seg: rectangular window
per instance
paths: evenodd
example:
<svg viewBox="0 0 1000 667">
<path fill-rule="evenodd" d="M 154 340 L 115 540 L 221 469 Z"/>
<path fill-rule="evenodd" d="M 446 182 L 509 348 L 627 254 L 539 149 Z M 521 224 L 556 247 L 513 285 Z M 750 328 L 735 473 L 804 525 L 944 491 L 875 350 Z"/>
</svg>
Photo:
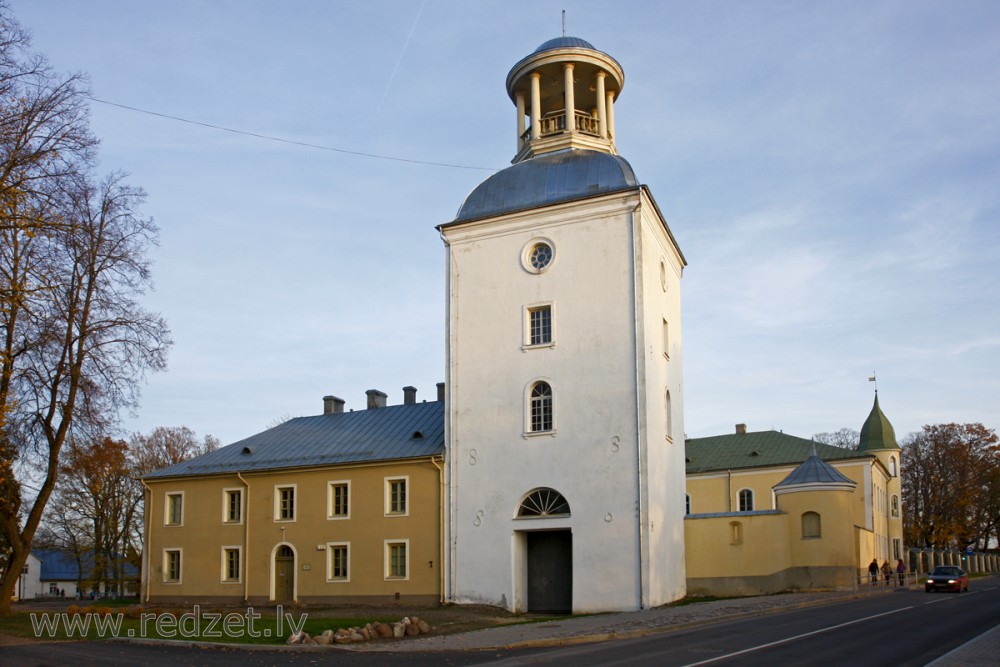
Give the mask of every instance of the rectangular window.
<svg viewBox="0 0 1000 667">
<path fill-rule="evenodd" d="M 665 319 L 663 319 L 662 324 L 662 337 L 663 353 L 664 357 L 669 359 L 670 354 L 669 339 L 669 330 L 668 321 Z"/>
<path fill-rule="evenodd" d="M 181 583 L 181 550 L 177 549 L 168 549 L 164 550 L 163 563 L 163 581 L 166 583 Z"/>
<path fill-rule="evenodd" d="M 169 526 L 178 526 L 183 524 L 183 492 L 176 493 L 167 493 L 165 507 L 165 524 Z"/>
<path fill-rule="evenodd" d="M 336 518 L 341 519 L 350 517 L 350 507 L 349 503 L 350 489 L 350 483 L 346 481 L 337 481 L 328 483 L 328 518 Z"/>
<path fill-rule="evenodd" d="M 296 488 L 293 484 L 289 486 L 275 486 L 275 520 L 280 521 L 291 521 L 295 520 L 295 492 Z"/>
<path fill-rule="evenodd" d="M 551 306 L 545 305 L 528 309 L 528 344 L 532 346 L 550 344 L 552 341 L 552 315 Z"/>
<path fill-rule="evenodd" d="M 239 582 L 241 578 L 241 547 L 227 546 L 222 548 L 222 580 L 225 582 Z"/>
<path fill-rule="evenodd" d="M 407 515 L 407 478 L 396 478 L 394 479 L 386 478 L 386 514 L 393 515 Z"/>
<path fill-rule="evenodd" d="M 242 489 L 224 489 L 223 494 L 223 523 L 241 523 L 242 519 Z"/>
<path fill-rule="evenodd" d="M 395 579 L 406 579 L 408 571 L 408 557 L 407 552 L 408 541 L 386 541 L 386 578 Z"/>
<path fill-rule="evenodd" d="M 327 581 L 349 581 L 349 543 L 328 543 L 327 548 L 328 567 L 327 576 Z"/>
</svg>

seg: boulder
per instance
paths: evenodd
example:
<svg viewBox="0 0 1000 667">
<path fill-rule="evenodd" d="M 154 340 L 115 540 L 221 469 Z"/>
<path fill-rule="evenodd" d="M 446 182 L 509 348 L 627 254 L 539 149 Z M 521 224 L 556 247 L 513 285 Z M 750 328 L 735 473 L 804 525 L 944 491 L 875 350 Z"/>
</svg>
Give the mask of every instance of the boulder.
<svg viewBox="0 0 1000 667">
<path fill-rule="evenodd" d="M 303 632 L 293 633 L 286 641 L 286 644 L 291 645 L 302 644 L 309 634 Z"/>
<path fill-rule="evenodd" d="M 392 625 L 393 638 L 402 638 L 405 634 L 405 626 L 401 623 L 396 623 Z"/>
<path fill-rule="evenodd" d="M 333 642 L 333 638 L 332 634 L 328 635 L 325 633 L 312 638 L 316 645 L 329 645 Z"/>
<path fill-rule="evenodd" d="M 406 636 L 416 636 L 420 634 L 420 631 L 418 626 L 411 623 L 404 626 L 404 631 Z"/>
<path fill-rule="evenodd" d="M 340 636 L 335 636 L 333 641 L 337 644 L 349 644 L 353 641 L 349 635 L 342 635 Z"/>
<path fill-rule="evenodd" d="M 426 634 L 430 632 L 431 626 L 427 622 L 423 620 L 419 620 L 416 624 L 422 634 Z"/>
<path fill-rule="evenodd" d="M 377 623 L 374 627 L 378 636 L 383 637 L 391 637 L 394 635 L 392 626 L 384 623 Z"/>
</svg>

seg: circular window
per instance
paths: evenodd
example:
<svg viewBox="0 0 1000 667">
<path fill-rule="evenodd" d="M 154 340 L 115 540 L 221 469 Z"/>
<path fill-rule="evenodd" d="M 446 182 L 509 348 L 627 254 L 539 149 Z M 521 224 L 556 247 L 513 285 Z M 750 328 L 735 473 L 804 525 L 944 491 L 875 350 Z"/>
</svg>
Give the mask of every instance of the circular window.
<svg viewBox="0 0 1000 667">
<path fill-rule="evenodd" d="M 554 248 L 550 242 L 543 240 L 537 240 L 528 244 L 525 248 L 522 258 L 522 263 L 527 270 L 534 273 L 540 273 L 547 269 L 551 264 L 554 258 Z"/>
</svg>

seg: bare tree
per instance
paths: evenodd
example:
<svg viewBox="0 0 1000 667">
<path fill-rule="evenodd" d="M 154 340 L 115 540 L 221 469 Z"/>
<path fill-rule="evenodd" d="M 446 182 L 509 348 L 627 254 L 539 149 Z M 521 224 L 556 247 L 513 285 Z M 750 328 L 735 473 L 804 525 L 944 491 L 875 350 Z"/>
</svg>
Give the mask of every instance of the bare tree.
<svg viewBox="0 0 1000 667">
<path fill-rule="evenodd" d="M 847 449 L 856 449 L 859 444 L 860 433 L 858 431 L 844 427 L 835 432 L 830 432 L 820 433 L 813 435 L 812 440 L 825 444 L 831 445 Z"/>
<path fill-rule="evenodd" d="M 185 426 L 179 427 L 156 427 L 148 434 L 134 433 L 130 439 L 130 453 L 133 463 L 133 475 L 140 477 L 157 470 L 217 449 L 220 444 L 219 439 L 211 435 L 207 435 L 200 441 L 193 430 Z"/>
</svg>

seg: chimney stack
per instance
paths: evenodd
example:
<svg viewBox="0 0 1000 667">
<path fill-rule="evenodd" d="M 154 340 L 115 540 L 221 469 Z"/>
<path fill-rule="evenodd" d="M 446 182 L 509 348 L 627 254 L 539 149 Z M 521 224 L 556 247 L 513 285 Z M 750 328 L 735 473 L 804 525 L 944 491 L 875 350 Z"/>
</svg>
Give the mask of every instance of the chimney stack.
<svg viewBox="0 0 1000 667">
<path fill-rule="evenodd" d="M 345 400 L 344 400 L 332 395 L 322 397 L 324 406 L 323 415 L 344 413 Z"/>
<path fill-rule="evenodd" d="M 403 387 L 404 401 L 404 405 L 411 405 L 416 404 L 416 399 L 417 389 L 412 386 Z"/>
<path fill-rule="evenodd" d="M 437 392 L 437 401 L 445 401 L 445 382 L 441 382 L 436 384 Z"/>
<path fill-rule="evenodd" d="M 376 389 L 371 389 L 366 391 L 367 399 L 367 409 L 374 409 L 386 407 L 387 394 Z"/>
<path fill-rule="evenodd" d="M 735 425 L 736 434 L 745 435 L 747 431 L 747 427 L 745 423 L 741 423 Z"/>
</svg>

